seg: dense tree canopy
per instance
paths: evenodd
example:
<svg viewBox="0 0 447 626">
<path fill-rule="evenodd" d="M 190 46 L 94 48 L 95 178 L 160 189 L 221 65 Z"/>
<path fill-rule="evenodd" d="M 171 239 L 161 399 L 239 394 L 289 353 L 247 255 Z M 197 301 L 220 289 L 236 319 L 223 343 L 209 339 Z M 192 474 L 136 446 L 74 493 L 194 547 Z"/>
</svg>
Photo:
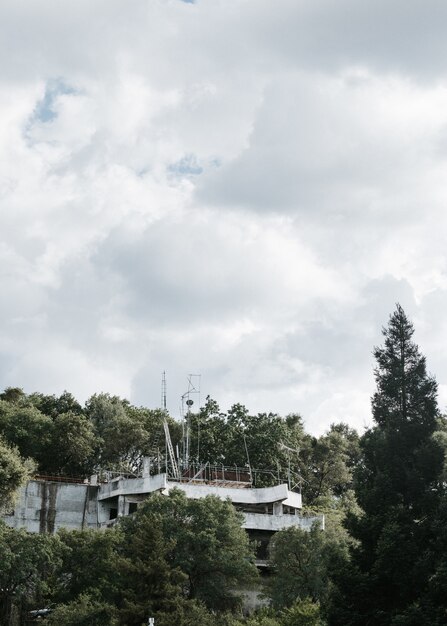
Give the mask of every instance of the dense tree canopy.
<svg viewBox="0 0 447 626">
<path fill-rule="evenodd" d="M 447 419 L 437 411 L 437 383 L 427 372 L 425 359 L 413 341 L 413 327 L 399 305 L 383 331 L 385 345 L 374 349 L 376 389 L 372 401 L 374 425 L 361 436 L 345 424 L 334 424 L 319 438 L 306 433 L 299 414 L 283 417 L 270 413 L 252 414 L 240 403 L 223 412 L 211 397 L 197 413 L 189 415 L 191 460 L 252 469 L 256 487 L 288 480 L 294 488 L 302 485 L 305 511 L 326 513 L 325 531 L 315 526 L 308 532 L 295 528 L 277 532 L 270 547 L 270 583 L 263 588 L 273 606 L 245 620 L 238 614 L 238 593 L 256 579 L 253 554 L 239 516 L 230 503 L 214 498 L 187 500 L 182 491 L 152 496 L 133 514 L 106 531 L 59 532 L 56 537 L 35 536 L 0 525 L 0 623 L 13 624 L 13 614 L 23 621 L 29 608 L 53 607 L 45 623 L 68 625 L 140 626 L 154 615 L 158 626 L 242 626 L 440 626 L 446 623 L 447 549 Z M 92 471 L 139 472 L 144 454 L 154 457 L 164 449 L 163 412 L 135 406 L 116 396 L 96 393 L 82 407 L 68 391 L 58 397 L 9 388 L 0 395 L 0 507 L 9 506 L 13 494 L 35 465 L 40 473 L 87 476 Z M 174 444 L 181 443 L 181 425 L 168 417 Z"/>
<path fill-rule="evenodd" d="M 167 555 L 169 562 L 187 577 L 182 583 L 183 594 L 190 599 L 197 599 L 212 609 L 226 609 L 237 605 L 238 599 L 234 591 L 243 583 L 248 584 L 256 575 L 256 569 L 253 564 L 254 556 L 249 544 L 247 535 L 241 527 L 241 518 L 230 502 L 211 496 L 197 500 L 187 499 L 183 492 L 174 490 L 169 497 L 157 496 L 150 498 L 134 517 L 125 519 L 122 524 L 125 535 L 132 541 L 137 541 L 142 532 L 141 524 L 157 528 L 157 520 L 161 521 L 160 531 L 165 538 L 170 538 L 166 546 L 168 550 Z"/>
<path fill-rule="evenodd" d="M 56 608 L 48 623 L 61 625 L 94 624 L 128 626 L 147 624 L 148 617 L 155 616 L 157 625 L 202 626 L 213 626 L 219 622 L 216 613 L 222 614 L 239 606 L 238 590 L 257 578 L 257 571 L 253 564 L 254 555 L 246 534 L 241 527 L 240 518 L 230 503 L 211 496 L 196 501 L 187 499 L 182 492 L 175 490 L 168 496 L 154 495 L 132 516 L 123 519 L 120 524 L 102 532 L 92 531 L 60 531 L 56 537 L 32 535 L 7 529 L 8 536 L 15 537 L 19 545 L 18 554 L 26 554 L 34 539 L 53 540 L 58 547 L 57 555 L 48 550 L 48 558 L 53 558 L 52 584 L 47 586 L 46 601 Z M 37 597 L 37 582 L 31 582 L 30 600 Z M 11 565 L 4 575 L 12 576 L 12 556 L 5 558 Z M 44 563 L 38 560 L 35 567 L 44 567 Z M 25 558 L 21 566 L 28 567 Z"/>
<path fill-rule="evenodd" d="M 309 598 L 314 601 L 320 601 L 326 594 L 329 582 L 328 578 L 326 537 L 324 532 L 318 524 L 314 524 L 309 531 L 299 528 L 293 527 L 278 533 L 272 540 L 270 546 L 270 562 L 275 571 L 270 583 L 271 595 L 274 606 L 281 608 L 292 606 L 297 600 Z"/>
<path fill-rule="evenodd" d="M 96 394 L 89 399 L 84 408 L 66 391 L 60 397 L 34 393 L 28 395 L 18 388 L 8 388 L 0 397 L 0 435 L 9 445 L 17 448 L 22 457 L 35 459 L 38 473 L 46 475 L 87 476 L 94 471 L 111 470 L 135 472 L 141 470 L 143 455 L 157 454 L 157 449 L 164 451 L 163 414 L 159 409 L 152 410 L 131 405 L 128 401 L 108 394 Z M 181 429 L 178 423 L 168 416 L 174 445 L 179 440 Z"/>
<path fill-rule="evenodd" d="M 61 545 L 58 538 L 50 535 L 31 534 L 21 530 L 13 530 L 0 521 L 0 624 L 10 625 L 13 606 L 23 615 L 33 602 L 39 603 L 40 599 L 46 595 L 51 578 L 59 562 Z"/>
</svg>

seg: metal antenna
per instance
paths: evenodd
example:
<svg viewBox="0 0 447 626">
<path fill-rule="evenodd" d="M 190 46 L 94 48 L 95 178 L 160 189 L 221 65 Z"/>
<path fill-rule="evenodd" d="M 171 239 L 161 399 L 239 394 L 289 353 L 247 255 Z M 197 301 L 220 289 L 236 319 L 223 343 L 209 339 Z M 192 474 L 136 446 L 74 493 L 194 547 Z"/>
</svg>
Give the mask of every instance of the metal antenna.
<svg viewBox="0 0 447 626">
<path fill-rule="evenodd" d="M 190 449 L 190 423 L 191 407 L 193 406 L 194 402 L 190 395 L 199 394 L 199 401 L 200 399 L 200 386 L 201 374 L 189 374 L 188 379 L 188 389 L 181 397 L 182 408 L 183 428 L 183 464 L 186 469 L 189 465 Z M 186 404 L 186 410 L 184 409 Z"/>
<path fill-rule="evenodd" d="M 253 483 L 252 470 L 250 462 L 248 450 L 245 433 L 244 432 L 243 436 L 246 454 L 247 456 L 248 467 L 249 467 L 250 482 Z"/>
<path fill-rule="evenodd" d="M 288 482 L 289 490 L 293 489 L 292 488 L 291 482 L 291 453 L 297 455 L 298 467 L 299 470 L 299 458 L 300 448 L 292 448 L 286 445 L 282 442 L 279 442 L 278 446 L 279 448 L 287 451 L 288 461 Z M 303 480 L 300 474 L 298 474 L 299 481 Z"/>
<path fill-rule="evenodd" d="M 164 370 L 162 374 L 161 395 L 161 408 L 166 411 L 167 403 L 167 394 L 166 377 L 166 373 Z"/>
</svg>

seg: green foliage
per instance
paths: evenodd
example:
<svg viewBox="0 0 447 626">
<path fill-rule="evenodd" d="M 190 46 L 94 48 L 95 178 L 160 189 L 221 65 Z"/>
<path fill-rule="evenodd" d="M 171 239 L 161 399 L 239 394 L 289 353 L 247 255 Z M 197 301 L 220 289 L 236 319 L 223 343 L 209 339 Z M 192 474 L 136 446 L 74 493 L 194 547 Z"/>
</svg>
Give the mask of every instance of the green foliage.
<svg viewBox="0 0 447 626">
<path fill-rule="evenodd" d="M 103 393 L 93 395 L 83 408 L 69 392 L 65 392 L 59 396 L 36 393 L 26 395 L 20 388 L 8 388 L 0 396 L 0 434 L 9 445 L 16 446 L 22 456 L 35 459 L 40 474 L 75 476 L 85 476 L 95 471 L 110 470 L 137 472 L 141 470 L 143 456 L 149 455 L 156 456 L 158 451 L 164 452 L 163 411 L 134 406 L 119 397 Z M 305 434 L 300 415 L 290 415 L 284 418 L 272 413 L 250 414 L 242 404 L 234 404 L 227 413 L 222 413 L 214 400 L 207 398 L 207 402 L 198 414 L 191 415 L 191 458 L 220 465 L 247 467 L 248 459 L 255 470 L 255 483 L 258 487 L 276 484 L 279 478 L 286 483 L 289 477 L 294 485 L 299 485 L 302 476 L 306 486 L 304 494 L 306 507 L 323 510 L 332 506 L 334 496 L 341 497 L 351 487 L 352 469 L 358 461 L 358 435 L 344 424 L 333 425 L 328 433 L 318 438 Z M 174 446 L 181 441 L 181 428 L 178 422 L 167 416 Z"/>
<path fill-rule="evenodd" d="M 332 424 L 328 432 L 318 438 L 305 437 L 300 455 L 302 459 L 302 474 L 305 481 L 305 500 L 306 506 L 316 508 L 325 508 L 330 505 L 334 495 L 338 497 L 343 496 L 352 484 L 352 471 L 359 461 L 360 453 L 358 433 L 344 424 Z"/>
<path fill-rule="evenodd" d="M 247 450 L 251 466 L 259 470 L 269 471 L 273 470 L 273 474 L 257 474 L 258 487 L 264 484 L 271 484 L 277 481 L 277 467 L 286 467 L 287 457 L 280 444 L 290 441 L 291 435 L 294 430 L 302 432 L 302 421 L 288 422 L 277 415 L 269 413 L 252 416 L 244 406 L 239 404 L 233 405 L 227 413 L 221 413 L 216 402 L 208 397 L 206 404 L 199 413 L 191 416 L 191 457 L 199 461 L 206 460 L 212 464 L 243 467 L 247 465 Z"/>
<path fill-rule="evenodd" d="M 24 402 L 26 398 L 26 395 L 22 388 L 14 387 L 7 387 L 4 392 L 0 394 L 0 400 L 7 402 L 11 404 L 20 404 Z"/>
<path fill-rule="evenodd" d="M 70 392 L 64 391 L 59 397 L 52 395 L 47 395 L 39 393 L 32 393 L 26 397 L 26 403 L 30 403 L 42 413 L 54 419 L 61 414 L 70 413 L 78 415 L 83 415 L 83 410 L 81 406 Z"/>
<path fill-rule="evenodd" d="M 270 544 L 270 562 L 274 571 L 270 581 L 270 592 L 274 606 L 279 608 L 292 606 L 297 600 L 303 600 L 308 597 L 317 602 L 326 596 L 328 585 L 327 557 L 328 549 L 328 539 L 318 524 L 313 524 L 309 531 L 300 528 L 294 527 L 276 533 Z"/>
<path fill-rule="evenodd" d="M 252 416 L 243 405 L 234 404 L 227 413 L 221 413 L 217 403 L 208 397 L 205 405 L 198 414 L 191 415 L 191 456 L 197 460 L 206 460 L 212 464 L 245 467 L 247 463 L 247 450 L 251 466 L 259 471 L 255 474 L 256 486 L 276 484 L 279 476 L 285 483 L 288 479 L 289 468 L 293 484 L 299 483 L 302 476 L 305 486 L 304 496 L 306 506 L 313 508 L 329 507 L 334 496 L 341 497 L 352 485 L 352 471 L 359 459 L 359 439 L 356 432 L 344 424 L 332 425 L 328 433 L 318 438 L 305 434 L 300 415 L 293 415 L 283 418 L 275 414 L 260 413 Z"/>
<path fill-rule="evenodd" d="M 290 607 L 278 612 L 273 611 L 271 608 L 265 608 L 258 611 L 254 614 L 244 619 L 234 620 L 227 626 L 325 626 L 326 623 L 322 617 L 319 604 L 309 598 L 305 597 L 302 599 L 298 600 Z"/>
<path fill-rule="evenodd" d="M 57 537 L 48 535 L 30 534 L 22 530 L 14 530 L 0 522 L 0 624 L 9 624 L 13 605 L 20 608 L 23 614 L 32 601 L 44 595 L 48 590 L 48 583 L 60 557 L 60 543 Z"/>
<path fill-rule="evenodd" d="M 304 598 L 297 601 L 294 605 L 283 612 L 281 616 L 281 626 L 323 626 L 324 623 L 321 617 L 319 604 L 308 598 Z"/>
<path fill-rule="evenodd" d="M 159 613 L 170 614 L 181 612 L 184 598 L 181 585 L 186 584 L 187 577 L 172 560 L 171 553 L 175 545 L 175 540 L 164 533 L 163 518 L 147 510 L 146 512 L 137 513 L 130 519 L 123 520 L 123 541 L 115 562 L 118 578 L 117 604 L 120 608 L 120 623 L 138 626 L 149 617 Z"/>
<path fill-rule="evenodd" d="M 56 581 L 52 591 L 52 601 L 59 603 L 66 603 L 79 596 L 99 596 L 104 600 L 113 599 L 116 588 L 117 572 L 117 558 L 123 538 L 119 528 L 114 528 L 101 531 L 91 530 L 68 531 L 64 529 L 59 530 L 58 535 L 62 546 L 60 562 L 57 569 Z"/>
<path fill-rule="evenodd" d="M 130 541 L 135 541 L 141 536 L 143 542 L 145 534 L 141 534 L 141 525 L 153 528 L 159 527 L 168 550 L 167 558 L 172 567 L 183 573 L 185 578 L 181 582 L 183 593 L 185 597 L 203 602 L 209 609 L 222 610 L 233 608 L 240 602 L 234 591 L 255 578 L 257 574 L 256 569 L 252 563 L 254 557 L 245 532 L 241 527 L 241 520 L 231 503 L 212 496 L 197 500 L 188 500 L 182 492 L 174 490 L 168 498 L 158 495 L 152 496 L 134 516 L 123 520 L 123 531 Z"/>
<path fill-rule="evenodd" d="M 43 413 L 30 402 L 13 403 L 0 400 L 0 433 L 9 444 L 17 447 L 21 455 L 35 460 L 40 474 L 50 474 L 83 475 L 91 471 L 95 442 L 95 435 L 91 424 L 83 415 L 71 411 L 51 416 Z"/>
<path fill-rule="evenodd" d="M 183 600 L 178 602 L 167 611 L 161 611 L 156 614 L 156 626 L 215 626 L 219 626 L 220 619 L 214 614 L 210 612 L 201 604 L 193 600 Z M 121 622 L 122 626 L 127 626 L 127 622 Z"/>
<path fill-rule="evenodd" d="M 31 406 L 27 406 L 22 403 L 14 403 L 3 400 L 0 403 L 0 434 L 6 440 L 9 445 L 17 447 L 22 457 L 27 458 L 32 458 L 37 462 L 39 466 L 44 465 L 48 454 L 48 448 L 51 441 L 51 433 L 53 424 L 52 419 L 42 413 L 36 408 Z"/>
<path fill-rule="evenodd" d="M 8 445 L 15 447 L 23 457 L 35 459 L 38 473 L 49 475 L 86 476 L 94 471 L 113 470 L 136 472 L 142 469 L 142 456 L 157 453 L 157 449 L 164 450 L 163 413 L 159 410 L 151 410 L 131 405 L 128 401 L 108 394 L 98 394 L 90 397 L 84 410 L 71 394 L 65 391 L 60 397 L 35 393 L 27 395 L 20 388 L 7 388 L 0 396 L 0 434 Z M 180 425 L 168 416 L 174 446 L 181 438 Z"/>
<path fill-rule="evenodd" d="M 45 624 L 56 626 L 118 626 L 118 622 L 116 618 L 116 608 L 95 598 L 96 597 L 85 594 L 82 594 L 74 600 L 66 604 L 59 604 L 45 621 Z"/>
<path fill-rule="evenodd" d="M 246 534 L 240 526 L 240 518 L 230 503 L 210 496 L 199 501 L 187 500 L 182 492 L 175 490 L 168 496 L 154 495 L 133 515 L 124 519 L 113 528 L 103 531 L 60 531 L 55 539 L 59 550 L 52 561 L 51 584 L 45 586 L 45 602 L 56 607 L 48 623 L 73 624 L 101 623 L 128 626 L 147 624 L 148 617 L 155 616 L 159 626 L 174 624 L 190 626 L 197 623 L 206 626 L 227 626 L 232 622 L 224 617 L 223 610 L 237 608 L 238 600 L 235 591 L 258 575 L 251 561 L 253 557 Z M 24 550 L 29 537 L 40 537 L 7 529 L 16 540 L 18 554 Z M 37 596 L 30 589 L 29 603 Z"/>
<path fill-rule="evenodd" d="M 142 456 L 156 453 L 157 447 L 164 451 L 163 413 L 160 409 L 151 410 L 131 405 L 128 401 L 106 394 L 98 394 L 93 396 L 87 401 L 85 411 L 93 426 L 96 436 L 96 457 L 99 468 L 137 471 L 142 468 Z M 168 417 L 174 446 L 178 441 L 180 436 L 179 425 L 173 425 L 173 421 Z"/>
<path fill-rule="evenodd" d="M 6 511 L 12 506 L 17 489 L 25 483 L 34 468 L 33 462 L 23 460 L 16 449 L 8 446 L 0 439 L 0 514 Z"/>
<path fill-rule="evenodd" d="M 271 611 L 262 610 L 252 615 L 248 618 L 243 620 L 234 620 L 230 626 L 281 626 L 280 617 Z"/>
<path fill-rule="evenodd" d="M 54 419 L 51 434 L 51 440 L 43 468 L 47 474 L 59 474 L 71 476 L 81 476 L 91 473 L 94 467 L 95 435 L 91 422 L 83 415 L 69 411 L 65 413 L 58 414 Z"/>
</svg>

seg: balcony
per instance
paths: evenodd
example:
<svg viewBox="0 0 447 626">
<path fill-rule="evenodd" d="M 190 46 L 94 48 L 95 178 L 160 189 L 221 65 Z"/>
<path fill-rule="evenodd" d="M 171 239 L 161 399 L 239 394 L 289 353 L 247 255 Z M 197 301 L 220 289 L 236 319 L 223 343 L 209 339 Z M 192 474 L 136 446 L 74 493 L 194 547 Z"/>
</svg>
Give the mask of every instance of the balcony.
<svg viewBox="0 0 447 626">
<path fill-rule="evenodd" d="M 306 530 L 310 530 L 312 524 L 316 522 L 320 523 L 322 529 L 324 530 L 324 515 L 318 516 L 282 515 L 272 515 L 256 513 L 243 513 L 244 517 L 244 521 L 242 527 L 248 530 L 267 531 L 274 532 L 293 527 L 301 528 Z"/>
</svg>

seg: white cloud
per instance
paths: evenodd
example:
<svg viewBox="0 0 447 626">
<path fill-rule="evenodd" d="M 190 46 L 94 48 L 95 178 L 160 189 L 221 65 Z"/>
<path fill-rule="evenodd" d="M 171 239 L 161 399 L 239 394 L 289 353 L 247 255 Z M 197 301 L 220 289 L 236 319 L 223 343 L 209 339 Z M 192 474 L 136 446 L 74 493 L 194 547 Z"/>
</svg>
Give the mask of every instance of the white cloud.
<svg viewBox="0 0 447 626">
<path fill-rule="evenodd" d="M 202 395 L 211 394 L 226 408 L 233 402 L 245 402 L 253 411 L 301 412 L 314 433 L 341 418 L 361 428 L 370 418 L 368 398 L 373 388 L 371 351 L 396 301 L 400 301 L 416 322 L 417 338 L 441 384 L 441 399 L 444 404 L 447 371 L 442 351 L 447 328 L 443 313 L 447 301 L 445 240 L 447 101 L 445 6 L 440 1 L 397 3 L 318 0 L 311 3 L 265 0 L 199 0 L 194 4 L 171 0 L 127 3 L 122 0 L 4 3 L 0 9 L 0 328 L 0 384 L 58 393 L 67 387 L 81 398 L 104 389 L 152 406 L 159 404 L 161 371 L 168 371 L 168 399 L 175 412 L 189 372 L 202 372 Z"/>
</svg>

